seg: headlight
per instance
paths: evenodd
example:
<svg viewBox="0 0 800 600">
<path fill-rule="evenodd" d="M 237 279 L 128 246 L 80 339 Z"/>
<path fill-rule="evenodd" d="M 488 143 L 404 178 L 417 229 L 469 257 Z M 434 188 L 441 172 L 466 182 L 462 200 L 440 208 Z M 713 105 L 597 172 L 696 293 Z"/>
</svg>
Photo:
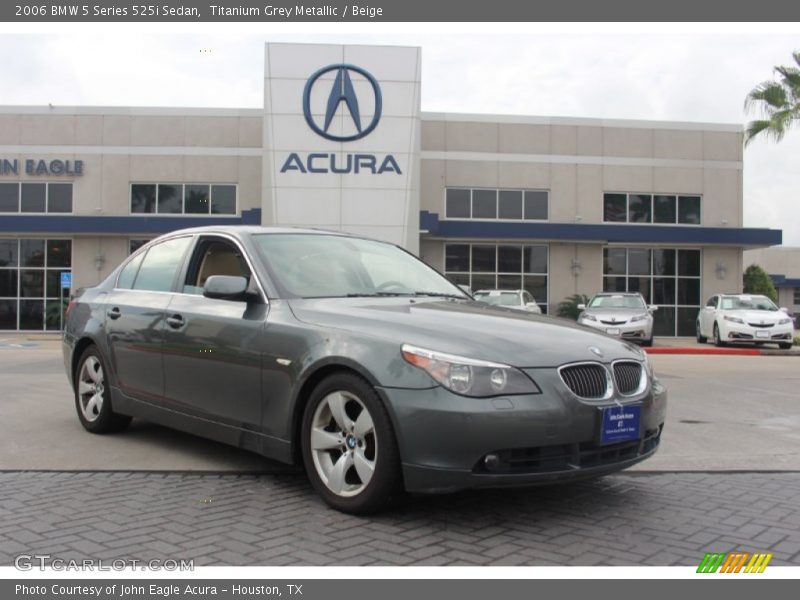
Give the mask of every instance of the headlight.
<svg viewBox="0 0 800 600">
<path fill-rule="evenodd" d="M 649 315 L 647 314 L 640 314 L 642 315 L 637 315 L 633 316 L 630 320 L 632 322 L 642 321 L 647 319 Z"/>
<path fill-rule="evenodd" d="M 788 318 L 782 318 L 784 319 L 780 319 L 778 322 L 779 325 L 783 325 L 787 324 L 792 323 L 792 319 Z"/>
<path fill-rule="evenodd" d="M 585 314 L 581 316 L 581 320 L 584 321 L 597 321 L 596 317 L 590 315 Z"/>
<path fill-rule="evenodd" d="M 504 395 L 537 394 L 541 392 L 537 385 L 521 371 L 508 365 L 442 353 L 405 344 L 401 347 L 403 357 L 408 363 L 425 371 L 437 382 L 446 388 L 458 394 L 474 397 L 484 397 Z"/>
<path fill-rule="evenodd" d="M 723 319 L 727 321 L 740 324 L 744 324 L 744 321 L 740 318 L 732 316 L 725 315 L 724 317 L 723 315 Z"/>
</svg>

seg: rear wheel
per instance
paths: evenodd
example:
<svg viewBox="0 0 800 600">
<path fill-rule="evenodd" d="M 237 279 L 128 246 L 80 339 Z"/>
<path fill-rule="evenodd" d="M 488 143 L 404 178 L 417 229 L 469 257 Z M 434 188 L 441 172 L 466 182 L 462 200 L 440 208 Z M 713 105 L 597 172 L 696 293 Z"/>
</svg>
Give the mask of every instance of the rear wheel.
<svg viewBox="0 0 800 600">
<path fill-rule="evenodd" d="M 719 327 L 717 323 L 714 324 L 713 332 L 714 344 L 718 347 L 724 347 L 726 344 L 722 340 L 720 336 Z"/>
<path fill-rule="evenodd" d="M 110 394 L 110 387 L 104 362 L 96 346 L 90 346 L 85 350 L 78 363 L 74 381 L 75 403 L 79 419 L 84 428 L 88 431 L 99 434 L 120 431 L 126 428 L 131 421 L 131 417 L 115 413 L 112 408 Z"/>
<path fill-rule="evenodd" d="M 377 511 L 402 490 L 399 454 L 394 434 L 388 414 L 374 389 L 366 381 L 353 374 L 341 373 L 327 377 L 314 390 L 304 412 L 301 439 L 304 463 L 310 480 L 315 489 L 329 505 L 341 511 L 356 514 L 364 514 Z"/>
<path fill-rule="evenodd" d="M 646 339 L 642 341 L 642 346 L 647 347 L 652 347 L 653 343 L 653 338 L 652 336 L 648 339 Z"/>
<path fill-rule="evenodd" d="M 780 349 L 787 350 L 792 348 L 794 344 L 790 343 L 779 343 L 778 345 Z"/>
<path fill-rule="evenodd" d="M 699 320 L 696 324 L 696 339 L 697 343 L 703 344 L 707 343 L 707 337 L 702 335 L 702 332 L 700 323 Z"/>
</svg>

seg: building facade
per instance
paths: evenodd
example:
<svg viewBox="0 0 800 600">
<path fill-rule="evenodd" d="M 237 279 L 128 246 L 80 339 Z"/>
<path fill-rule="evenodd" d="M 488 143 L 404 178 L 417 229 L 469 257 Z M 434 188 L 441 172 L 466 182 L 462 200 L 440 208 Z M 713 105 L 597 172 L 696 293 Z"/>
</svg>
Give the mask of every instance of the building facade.
<svg viewBox="0 0 800 600">
<path fill-rule="evenodd" d="M 62 298 L 72 289 L 96 284 L 143 241 L 174 229 L 205 224 L 253 224 L 316 227 L 366 235 L 403 245 L 457 283 L 482 288 L 527 289 L 549 314 L 568 296 L 609 290 L 642 292 L 649 303 L 657 305 L 655 335 L 692 335 L 697 311 L 708 295 L 741 290 L 742 250 L 781 244 L 781 230 L 747 228 L 742 220 L 742 127 L 734 125 L 433 113 L 421 112 L 421 49 L 408 47 L 266 44 L 264 102 L 262 109 L 0 107 L 0 330 L 58 330 Z"/>
<path fill-rule="evenodd" d="M 778 306 L 787 308 L 791 314 L 800 315 L 800 247 L 781 247 L 775 247 L 744 251 L 744 268 L 754 264 L 762 267 L 769 273 L 778 293 Z"/>
</svg>

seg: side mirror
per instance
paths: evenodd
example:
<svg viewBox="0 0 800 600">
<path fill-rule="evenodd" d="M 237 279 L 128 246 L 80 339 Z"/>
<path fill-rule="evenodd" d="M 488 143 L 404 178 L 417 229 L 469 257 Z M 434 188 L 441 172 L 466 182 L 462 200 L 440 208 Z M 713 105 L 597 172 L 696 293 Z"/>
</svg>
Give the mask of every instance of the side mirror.
<svg viewBox="0 0 800 600">
<path fill-rule="evenodd" d="M 654 312 L 658 310 L 660 308 L 656 305 L 651 305 L 647 308 L 650 312 Z"/>
<path fill-rule="evenodd" d="M 203 287 L 203 295 L 208 298 L 230 300 L 235 300 L 244 299 L 248 289 L 248 282 L 247 278 L 239 276 L 216 275 L 208 277 Z"/>
<path fill-rule="evenodd" d="M 472 291 L 470 287 L 466 285 L 462 284 L 459 284 L 458 287 L 469 296 L 471 297 L 472 295 Z"/>
<path fill-rule="evenodd" d="M 586 304 L 582 303 L 578 303 L 580 304 L 577 304 L 577 309 L 580 310 L 585 310 L 586 308 Z"/>
</svg>

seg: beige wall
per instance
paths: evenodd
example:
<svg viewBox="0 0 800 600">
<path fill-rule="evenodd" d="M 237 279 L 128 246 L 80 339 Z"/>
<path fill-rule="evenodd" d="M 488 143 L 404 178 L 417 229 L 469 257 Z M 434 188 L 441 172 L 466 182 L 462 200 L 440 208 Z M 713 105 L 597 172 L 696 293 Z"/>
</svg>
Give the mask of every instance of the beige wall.
<svg viewBox="0 0 800 600">
<path fill-rule="evenodd" d="M 756 264 L 764 268 L 768 273 L 775 274 L 780 274 L 790 278 L 800 278 L 800 247 L 774 247 L 765 249 L 747 250 L 744 253 L 744 264 L 745 268 L 750 265 Z"/>
<path fill-rule="evenodd" d="M 73 239 L 72 269 L 73 277 L 73 289 L 95 285 L 107 277 L 128 255 L 128 238 L 112 237 L 77 237 Z M 98 271 L 96 267 L 95 258 L 101 255 L 104 259 L 103 267 Z"/>
</svg>

